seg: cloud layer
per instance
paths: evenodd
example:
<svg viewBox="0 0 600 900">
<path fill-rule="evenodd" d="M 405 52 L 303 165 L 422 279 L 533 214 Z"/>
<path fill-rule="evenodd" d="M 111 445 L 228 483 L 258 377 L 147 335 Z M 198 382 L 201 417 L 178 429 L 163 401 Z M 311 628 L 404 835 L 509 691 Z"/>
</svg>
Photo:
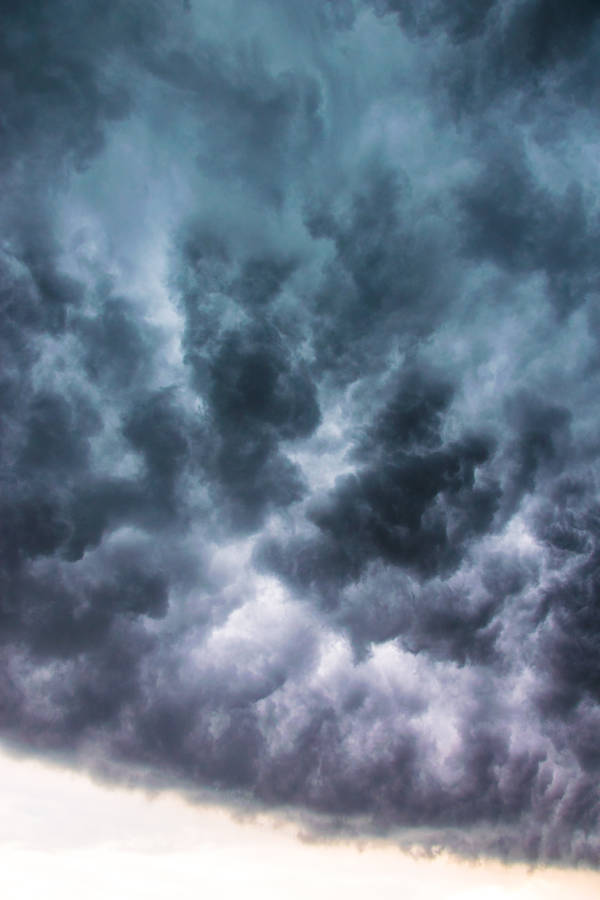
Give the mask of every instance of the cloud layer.
<svg viewBox="0 0 600 900">
<path fill-rule="evenodd" d="M 596 3 L 488 2 L 189 2 L 180 4 L 51 0 L 43 5 L 3 3 L 0 34 L 1 408 L 1 722 L 4 741 L 120 777 L 136 778 L 298 815 L 315 830 L 394 835 L 405 844 L 506 857 L 597 865 L 600 860 L 600 578 L 598 297 L 597 109 L 600 18 Z"/>
</svg>

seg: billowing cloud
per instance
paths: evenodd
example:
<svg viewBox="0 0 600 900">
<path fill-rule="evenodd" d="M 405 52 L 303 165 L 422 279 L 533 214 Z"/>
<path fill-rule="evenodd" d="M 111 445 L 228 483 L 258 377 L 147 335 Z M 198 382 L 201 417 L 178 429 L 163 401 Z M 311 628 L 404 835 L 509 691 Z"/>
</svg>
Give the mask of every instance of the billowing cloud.
<svg viewBox="0 0 600 900">
<path fill-rule="evenodd" d="M 488 2 L 256 2 L 196 0 L 179 4 L 51 0 L 41 5 L 3 3 L 0 45 L 0 222 L 1 493 L 0 722 L 5 742 L 103 773 L 296 816 L 316 832 L 391 836 L 406 845 L 533 860 L 600 863 L 600 667 L 598 453 L 598 234 L 595 102 L 600 16 L 594 3 Z"/>
</svg>

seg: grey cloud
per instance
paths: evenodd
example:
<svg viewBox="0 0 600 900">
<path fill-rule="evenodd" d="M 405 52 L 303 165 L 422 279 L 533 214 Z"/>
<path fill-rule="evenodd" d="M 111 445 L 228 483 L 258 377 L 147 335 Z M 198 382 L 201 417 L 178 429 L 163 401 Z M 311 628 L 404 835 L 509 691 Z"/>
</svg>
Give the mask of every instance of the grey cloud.
<svg viewBox="0 0 600 900">
<path fill-rule="evenodd" d="M 235 293 L 239 295 L 243 305 L 254 305 L 265 304 L 274 299 L 284 286 L 286 281 L 293 271 L 294 267 L 293 262 L 289 260 L 265 257 L 263 258 L 250 258 L 245 264 L 238 282 L 233 287 Z"/>
<path fill-rule="evenodd" d="M 202 453 L 209 476 L 221 485 L 222 504 L 231 506 L 231 518 L 240 529 L 256 528 L 268 508 L 286 506 L 300 499 L 304 493 L 303 480 L 297 467 L 287 458 L 280 445 L 309 436 L 319 424 L 320 414 L 316 390 L 306 361 L 298 357 L 291 342 L 287 321 L 264 308 L 274 298 L 292 269 L 287 261 L 269 257 L 246 259 L 238 275 L 230 251 L 221 240 L 202 228 L 191 230 L 183 244 L 183 258 L 192 269 L 192 279 L 186 283 L 184 298 L 186 358 L 190 366 L 195 385 L 206 406 L 206 415 L 202 422 L 205 437 Z M 234 327 L 227 325 L 227 316 L 240 323 Z M 206 295 L 216 290 L 216 300 L 209 300 Z"/>
<path fill-rule="evenodd" d="M 102 148 L 105 128 L 108 124 L 127 115 L 130 109 L 130 99 L 125 85 L 101 61 L 101 50 L 110 40 L 110 27 L 99 3 L 79 7 L 58 0 L 42 5 L 4 4 L 2 9 L 3 129 L 2 151 L 4 168 L 20 179 L 15 163 L 26 165 L 32 175 L 40 165 L 62 167 L 64 160 L 78 167 L 86 165 Z"/>
<path fill-rule="evenodd" d="M 566 8 L 557 0 L 519 0 L 506 4 L 491 0 L 479 3 L 468 0 L 449 5 L 435 0 L 424 3 L 403 3 L 399 0 L 368 0 L 378 15 L 392 15 L 402 28 L 422 41 L 442 36 L 448 41 L 436 63 L 437 73 L 444 71 L 450 95 L 460 108 L 486 105 L 503 95 L 521 91 L 527 96 L 552 98 L 557 92 L 565 98 L 576 92 L 581 103 L 587 104 L 597 89 L 597 77 L 592 69 L 598 38 L 598 9 L 593 0 L 582 0 Z M 552 73 L 552 80 L 544 81 Z"/>
<path fill-rule="evenodd" d="M 128 307 L 126 300 L 108 295 L 93 315 L 73 319 L 72 326 L 74 331 L 81 336 L 81 343 L 83 354 L 83 363 L 90 378 L 93 382 L 104 381 L 113 390 L 126 389 L 133 384 L 142 380 L 150 368 L 148 364 L 156 345 L 156 335 L 148 328 L 144 328 L 134 310 Z"/>
<path fill-rule="evenodd" d="M 320 531 L 310 540 L 294 539 L 287 551 L 269 543 L 260 551 L 264 559 L 271 560 L 278 570 L 300 584 L 354 580 L 371 559 L 380 559 L 426 577 L 457 567 L 465 540 L 490 529 L 498 503 L 499 488 L 493 484 L 476 487 L 474 481 L 475 471 L 489 460 L 494 445 L 487 438 L 471 436 L 443 445 L 440 433 L 442 415 L 452 396 L 450 386 L 407 373 L 388 405 L 379 413 L 356 452 L 358 459 L 365 464 L 355 473 L 338 479 L 334 488 L 327 496 L 313 500 L 307 515 Z M 333 602 L 328 591 L 326 604 Z"/>
<path fill-rule="evenodd" d="M 566 9 L 556 0 L 521 0 L 507 5 L 506 11 L 500 10 L 501 4 L 493 0 L 478 3 L 473 0 L 460 0 L 451 6 L 437 0 L 429 0 L 421 4 L 411 2 L 403 3 L 399 0 L 374 0 L 374 7 L 380 14 L 393 13 L 404 28 L 424 36 L 434 29 L 446 30 L 455 42 L 463 42 L 478 37 L 488 28 L 503 28 L 506 42 L 500 47 L 513 63 L 520 56 L 523 65 L 543 67 L 566 59 L 570 60 L 587 47 L 594 38 L 594 27 L 598 19 L 597 5 L 590 0 L 580 0 Z"/>
<path fill-rule="evenodd" d="M 411 196 L 411 186 L 405 172 L 392 170 L 377 157 L 362 164 L 359 183 L 346 208 L 338 214 L 317 205 L 307 209 L 306 224 L 313 239 L 332 241 L 335 252 L 316 298 L 316 314 L 322 322 L 313 339 L 319 365 L 332 369 L 345 379 L 356 380 L 369 366 L 373 353 L 380 353 L 390 338 L 409 346 L 434 326 L 442 306 L 453 299 L 453 274 L 449 266 L 449 297 L 433 277 L 433 260 L 441 266 L 445 254 L 438 244 L 437 235 L 426 227 L 417 229 L 403 208 Z"/>
<path fill-rule="evenodd" d="M 526 64 L 540 68 L 559 63 L 565 60 L 570 62 L 584 56 L 597 36 L 598 8 L 591 0 L 580 0 L 566 9 L 558 2 L 543 3 L 539 0 L 530 1 L 516 5 L 508 26 L 509 46 L 513 50 L 514 57 L 521 56 Z"/>
<path fill-rule="evenodd" d="M 513 272 L 542 272 L 547 279 L 549 295 L 561 314 L 583 303 L 590 294 L 595 296 L 598 291 L 598 271 L 594 250 L 597 228 L 595 214 L 586 212 L 581 190 L 574 182 L 562 196 L 555 197 L 537 183 L 525 160 L 510 147 L 487 163 L 479 180 L 469 184 L 461 194 L 460 203 L 465 218 L 465 250 L 469 255 L 489 260 Z"/>
<path fill-rule="evenodd" d="M 26 469 L 38 470 L 48 468 L 59 473 L 63 468 L 71 472 L 85 466 L 87 461 L 87 435 L 98 427 L 99 423 L 93 411 L 76 401 L 71 404 L 63 397 L 55 393 L 47 391 L 40 391 L 33 396 L 25 415 L 26 436 L 21 458 L 21 465 Z"/>
<path fill-rule="evenodd" d="M 460 0 L 451 6 L 437 0 L 433 0 L 420 4 L 414 2 L 402 3 L 402 0 L 375 0 L 374 9 L 381 14 L 395 14 L 404 29 L 418 35 L 425 35 L 435 29 L 442 29 L 448 32 L 453 41 L 461 43 L 481 34 L 485 29 L 488 15 L 495 4 L 495 0 L 485 0 L 481 3 L 471 0 Z"/>
<path fill-rule="evenodd" d="M 145 476 L 149 489 L 154 494 L 157 505 L 172 492 L 175 480 L 185 464 L 186 457 L 189 453 L 189 446 L 186 433 L 186 423 L 172 398 L 163 391 L 146 397 L 136 397 L 136 404 L 124 423 L 123 433 L 136 450 L 142 454 L 146 468 Z"/>
<path fill-rule="evenodd" d="M 597 14 L 594 4 L 392 2 L 232 4 L 215 16 L 216 3 L 4 3 L 1 53 L 3 112 L 0 278 L 0 508 L 0 717 L 3 740 L 104 774 L 293 815 L 316 833 L 391 836 L 401 844 L 506 858 L 598 865 L 597 743 L 600 732 L 597 464 L 597 221 L 591 153 L 598 139 L 583 87 L 594 97 Z"/>
</svg>

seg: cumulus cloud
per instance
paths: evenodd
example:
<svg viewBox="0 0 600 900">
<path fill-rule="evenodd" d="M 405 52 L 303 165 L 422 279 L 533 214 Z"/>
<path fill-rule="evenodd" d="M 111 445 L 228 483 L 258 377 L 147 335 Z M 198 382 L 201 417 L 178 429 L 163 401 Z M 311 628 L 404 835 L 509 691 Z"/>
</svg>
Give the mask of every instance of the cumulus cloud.
<svg viewBox="0 0 600 900">
<path fill-rule="evenodd" d="M 600 16 L 594 3 L 402 3 L 385 0 L 292 3 L 195 0 L 179 4 L 51 0 L 41 5 L 4 3 L 1 16 L 0 333 L 1 362 L 0 721 L 5 742 L 102 772 L 296 816 L 317 833 L 392 835 L 405 845 L 517 859 L 599 864 L 599 809 L 600 671 L 598 453 L 598 233 L 595 104 Z"/>
</svg>

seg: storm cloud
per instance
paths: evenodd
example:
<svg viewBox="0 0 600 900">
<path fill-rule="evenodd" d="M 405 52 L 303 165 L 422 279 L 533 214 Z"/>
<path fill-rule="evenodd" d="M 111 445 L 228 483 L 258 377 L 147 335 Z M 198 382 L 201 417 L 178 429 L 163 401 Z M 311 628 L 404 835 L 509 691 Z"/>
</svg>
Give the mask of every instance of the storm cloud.
<svg viewBox="0 0 600 900">
<path fill-rule="evenodd" d="M 123 779 L 294 817 L 315 834 L 392 837 L 404 846 L 496 857 L 597 866 L 600 862 L 600 715 L 599 296 L 596 105 L 600 13 L 593 2 L 396 2 L 392 0 L 121 2 L 2 3 L 0 36 L 0 414 L 0 728 L 5 744 Z"/>
</svg>

